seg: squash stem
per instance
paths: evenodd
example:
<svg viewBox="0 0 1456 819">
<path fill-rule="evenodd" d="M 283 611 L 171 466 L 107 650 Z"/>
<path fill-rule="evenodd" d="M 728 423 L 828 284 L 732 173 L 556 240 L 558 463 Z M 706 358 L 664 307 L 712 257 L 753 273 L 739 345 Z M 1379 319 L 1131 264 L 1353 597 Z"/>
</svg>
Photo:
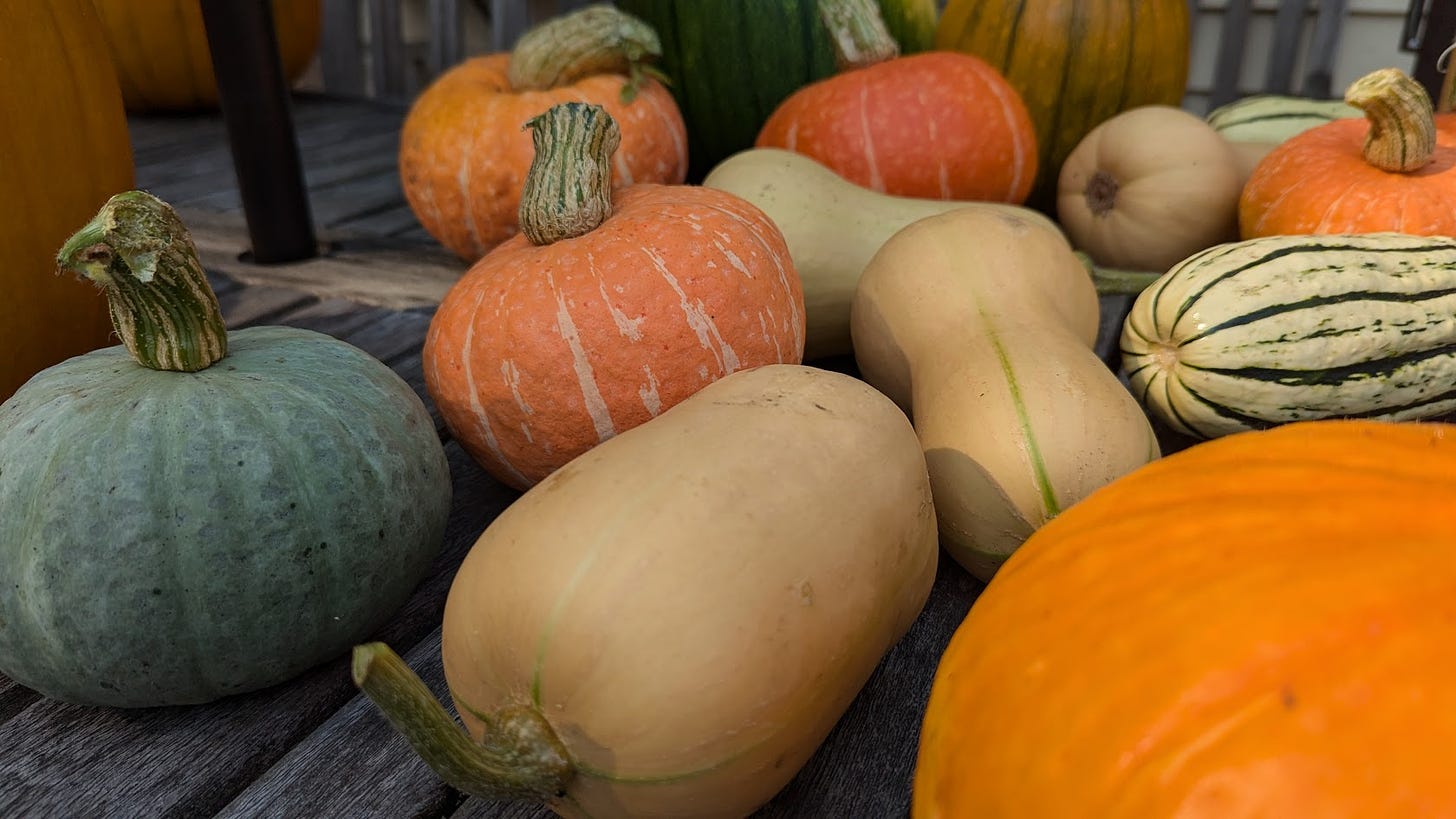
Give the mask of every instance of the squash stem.
<svg viewBox="0 0 1456 819">
<path fill-rule="evenodd" d="M 1163 272 L 1125 270 L 1100 266 L 1095 263 L 1087 253 L 1080 251 L 1073 252 L 1087 269 L 1092 278 L 1099 296 L 1120 295 L 1137 295 L 1164 275 Z"/>
<path fill-rule="evenodd" d="M 455 722 L 411 668 L 386 644 L 377 642 L 355 646 L 351 670 L 355 684 L 382 712 L 418 754 L 446 783 L 465 793 L 488 800 L 525 800 L 547 803 L 562 798 L 574 772 L 566 751 L 542 716 L 528 708 L 513 709 L 496 715 L 484 744 L 476 744 Z"/>
<path fill-rule="evenodd" d="M 842 72 L 879 63 L 899 56 L 899 45 L 888 29 L 876 0 L 819 0 L 818 7 L 821 19 L 828 30 L 835 50 L 838 69 Z"/>
<path fill-rule="evenodd" d="M 552 18 L 532 28 L 520 37 L 511 53 L 507 78 L 515 90 L 543 90 L 567 85 L 588 76 L 609 73 L 624 74 L 630 78 L 620 94 L 623 103 L 631 103 L 648 76 L 666 83 L 666 77 L 649 64 L 663 55 L 660 38 L 651 25 L 609 4 L 594 4 L 572 13 Z"/>
<path fill-rule="evenodd" d="M 95 217 L 65 242 L 57 257 L 58 272 L 69 272 L 96 282 L 107 294 L 114 329 L 137 363 L 150 369 L 180 372 L 199 372 L 227 354 L 227 331 L 216 295 L 208 282 L 189 233 L 170 205 L 140 189 L 118 193 L 105 203 Z"/>
<path fill-rule="evenodd" d="M 612 206 L 612 177 L 611 156 L 620 144 L 619 126 L 602 106 L 578 102 L 559 103 L 527 122 L 525 127 L 532 131 L 535 155 L 524 182 L 518 216 L 521 230 L 534 245 L 540 246 L 590 233 L 610 215 Z"/>
<path fill-rule="evenodd" d="M 1405 173 L 1418 170 L 1430 163 L 1436 144 L 1436 130 L 1432 102 L 1424 87 L 1400 69 L 1388 68 L 1374 71 L 1354 81 L 1346 91 L 1345 102 L 1364 111 L 1370 125 L 1363 148 L 1363 156 L 1367 163 L 1384 171 Z"/>
</svg>

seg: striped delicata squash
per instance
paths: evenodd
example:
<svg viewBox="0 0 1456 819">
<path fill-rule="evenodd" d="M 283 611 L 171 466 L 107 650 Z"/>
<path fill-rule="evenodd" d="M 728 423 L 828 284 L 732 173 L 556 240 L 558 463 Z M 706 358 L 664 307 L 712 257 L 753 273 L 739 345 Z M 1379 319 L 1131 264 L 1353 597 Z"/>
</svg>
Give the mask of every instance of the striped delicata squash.
<svg viewBox="0 0 1456 819">
<path fill-rule="evenodd" d="M 1216 246 L 1185 259 L 1139 295 L 1124 325 L 1120 346 L 1131 389 L 1152 415 L 1182 434 L 1208 438 L 1300 420 L 1334 417 L 1358 417 L 1409 420 L 1432 418 L 1456 411 L 1456 238 L 1377 233 L 1357 235 L 1275 236 Z"/>
</svg>

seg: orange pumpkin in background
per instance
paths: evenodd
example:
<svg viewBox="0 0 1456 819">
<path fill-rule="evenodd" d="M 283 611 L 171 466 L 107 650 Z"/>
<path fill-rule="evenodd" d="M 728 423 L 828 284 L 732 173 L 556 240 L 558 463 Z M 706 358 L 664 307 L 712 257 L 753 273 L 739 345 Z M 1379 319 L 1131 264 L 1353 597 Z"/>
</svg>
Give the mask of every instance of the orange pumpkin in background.
<svg viewBox="0 0 1456 819">
<path fill-rule="evenodd" d="M 1239 207 L 1240 234 L 1246 239 L 1277 235 L 1395 232 L 1417 235 L 1456 235 L 1456 114 L 1433 115 L 1431 99 L 1423 87 L 1399 69 L 1382 69 L 1355 80 L 1346 93 L 1345 101 L 1365 111 L 1367 117 L 1336 120 L 1291 137 L 1268 154 L 1254 169 L 1243 190 Z"/>
<path fill-rule="evenodd" d="M 579 100 L 604 106 L 622 130 L 622 144 L 614 159 L 616 184 L 623 186 L 638 182 L 683 183 L 688 167 L 686 126 L 674 99 L 660 83 L 644 74 L 640 63 L 661 51 L 656 33 L 644 23 L 612 7 L 597 5 L 548 21 L 523 35 L 512 52 L 470 58 L 442 74 L 413 102 L 401 130 L 399 168 L 404 196 L 421 225 L 439 242 L 466 261 L 473 261 L 518 231 L 517 215 L 522 187 L 533 158 L 532 141 L 524 125 L 556 103 Z"/>
<path fill-rule="evenodd" d="M 900 56 L 873 0 L 822 0 L 820 7 L 846 71 L 803 87 L 785 99 L 764 123 L 755 146 L 780 148 L 808 155 L 854 183 L 887 194 L 932 199 L 1024 202 L 1037 177 L 1037 144 L 1032 122 L 1020 95 L 993 67 L 978 57 L 945 51 Z"/>
<path fill-rule="evenodd" d="M 1456 782 L 1450 760 L 1456 738 L 1456 430 L 1452 425 L 1339 420 L 1302 422 L 1199 444 L 1128 474 L 1068 509 L 1030 537 L 986 587 L 940 660 L 925 716 L 912 794 L 915 819 L 1026 817 L 1381 817 L 1456 816 Z"/>
<path fill-rule="evenodd" d="M 802 288 L 781 232 L 763 212 L 734 194 L 699 186 L 638 184 L 612 192 L 610 157 L 621 136 L 603 106 L 565 102 L 530 123 L 538 157 L 527 180 L 521 208 L 522 232 L 478 261 L 446 295 L 433 317 L 425 342 L 423 368 L 429 392 L 455 438 L 493 477 L 517 489 L 529 488 L 565 463 L 618 433 L 649 420 L 715 380 L 736 371 L 773 363 L 799 363 L 803 355 L 805 316 Z"/>
</svg>

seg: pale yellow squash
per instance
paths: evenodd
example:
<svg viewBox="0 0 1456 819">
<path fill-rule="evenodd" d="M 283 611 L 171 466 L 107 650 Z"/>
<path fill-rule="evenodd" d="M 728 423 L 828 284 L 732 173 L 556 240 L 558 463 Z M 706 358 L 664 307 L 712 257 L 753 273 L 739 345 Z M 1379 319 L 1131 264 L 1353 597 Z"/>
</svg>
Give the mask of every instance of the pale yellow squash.
<svg viewBox="0 0 1456 819">
<path fill-rule="evenodd" d="M 872 256 L 891 235 L 915 220 L 963 207 L 1015 214 L 1055 229 L 1054 223 L 1028 208 L 1001 203 L 936 200 L 887 195 L 850 182 L 808 156 L 776 148 L 755 148 L 735 154 L 721 162 L 706 176 L 702 184 L 740 196 L 763 210 L 782 231 L 803 286 L 806 312 L 805 361 L 852 353 L 849 325 L 850 306 L 860 274 Z"/>
<path fill-rule="evenodd" d="M 829 732 L 887 650 L 905 633 L 928 597 L 937 563 L 935 516 L 925 463 L 909 421 L 887 398 L 850 376 L 797 365 L 771 365 L 726 376 L 649 422 L 609 440 L 567 464 L 522 496 L 489 526 L 461 565 L 448 597 L 443 622 L 443 665 L 454 701 L 471 736 L 505 743 L 494 752 L 463 748 L 441 755 L 436 743 L 466 740 L 422 688 L 403 707 L 434 706 L 437 724 L 414 746 L 451 782 L 468 793 L 538 800 L 569 817 L 742 817 L 765 803 L 791 779 Z M 355 678 L 406 731 L 412 723 L 390 705 L 396 686 L 379 680 L 409 680 L 376 644 L 356 650 Z M 469 772 L 483 759 L 501 764 L 490 776 L 453 775 L 445 762 L 462 759 Z"/>
<path fill-rule="evenodd" d="M 1147 417 L 1124 386 L 1094 352 L 1100 305 L 1089 273 L 1062 236 L 1034 220 L 977 209 L 962 209 L 916 221 L 890 238 L 863 271 L 852 307 L 851 322 L 856 360 L 864 378 L 911 413 L 930 471 L 943 547 L 974 575 L 986 580 L 1035 529 L 1095 489 L 1159 456 L 1159 447 Z"/>
</svg>

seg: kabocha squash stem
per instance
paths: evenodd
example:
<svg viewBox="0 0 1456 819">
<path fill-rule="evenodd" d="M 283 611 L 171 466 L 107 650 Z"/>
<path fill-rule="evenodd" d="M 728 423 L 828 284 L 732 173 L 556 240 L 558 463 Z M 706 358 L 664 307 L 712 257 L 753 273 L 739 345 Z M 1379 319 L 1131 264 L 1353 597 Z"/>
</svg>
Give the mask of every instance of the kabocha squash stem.
<svg viewBox="0 0 1456 819">
<path fill-rule="evenodd" d="M 615 121 L 602 106 L 571 102 L 557 105 L 529 121 L 526 126 L 532 131 L 535 156 L 524 183 L 518 217 L 522 232 L 535 245 L 540 246 L 586 234 L 596 228 L 610 215 L 612 207 L 612 177 L 611 156 L 620 145 L 620 131 Z"/>
<path fill-rule="evenodd" d="M 106 290 L 114 329 L 138 364 L 156 370 L 193 372 L 204 369 L 227 355 L 227 331 L 216 295 L 212 291 L 185 226 L 170 205 L 145 192 L 137 190 L 115 194 L 90 221 L 64 244 L 58 256 L 58 269 L 88 278 Z"/>
<path fill-rule="evenodd" d="M 354 681 L 434 771 L 448 784 L 470 795 L 489 800 L 515 800 L 551 801 L 563 795 L 574 772 L 565 750 L 546 721 L 527 707 L 496 716 L 486 744 L 477 745 L 461 730 L 421 680 L 391 648 L 378 642 L 355 646 L 351 671 Z"/>
<path fill-rule="evenodd" d="M 879 7 L 875 0 L 820 0 L 818 8 L 835 50 L 837 65 L 841 71 L 867 66 L 897 57 L 900 53 L 899 46 L 887 28 Z"/>
<path fill-rule="evenodd" d="M 650 70 L 645 64 L 662 56 L 662 47 L 656 31 L 645 22 L 610 5 L 598 4 L 552 19 L 527 31 L 518 41 L 511 54 L 507 77 L 515 90 L 541 90 L 563 86 L 588 76 L 605 73 L 627 74 L 631 80 L 622 90 L 622 100 L 627 103 L 634 98 L 646 73 L 663 80 L 662 74 Z"/>
<path fill-rule="evenodd" d="M 1389 68 L 1375 71 L 1360 78 L 1350 85 L 1345 96 L 1346 102 L 1364 111 L 1371 125 L 1363 149 L 1363 156 L 1370 165 L 1391 172 L 1410 172 L 1420 169 L 1430 162 L 1436 143 L 1436 130 L 1431 100 L 1424 88 L 1401 70 Z"/>
</svg>

